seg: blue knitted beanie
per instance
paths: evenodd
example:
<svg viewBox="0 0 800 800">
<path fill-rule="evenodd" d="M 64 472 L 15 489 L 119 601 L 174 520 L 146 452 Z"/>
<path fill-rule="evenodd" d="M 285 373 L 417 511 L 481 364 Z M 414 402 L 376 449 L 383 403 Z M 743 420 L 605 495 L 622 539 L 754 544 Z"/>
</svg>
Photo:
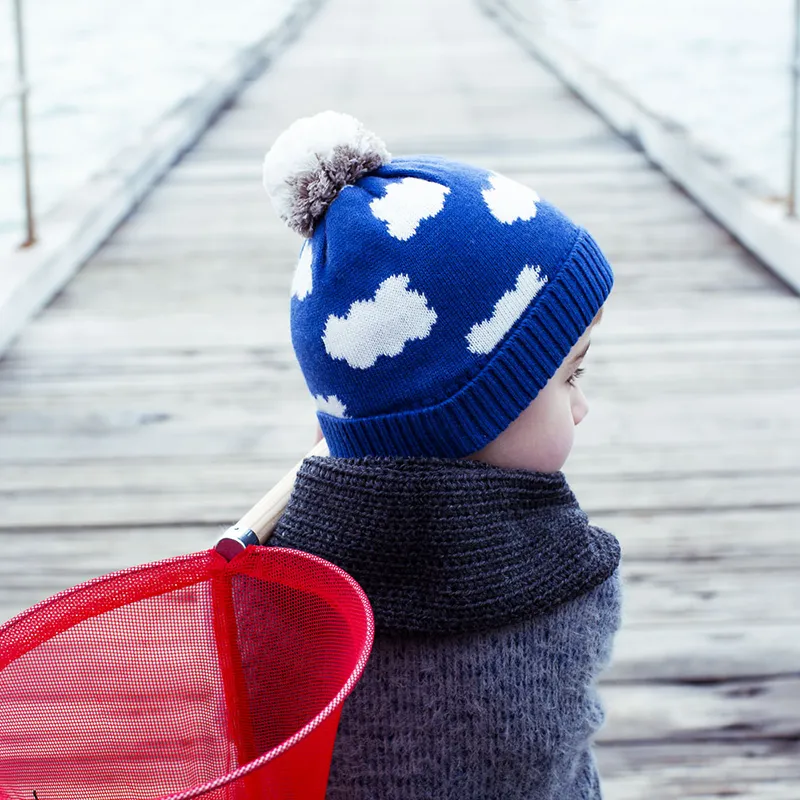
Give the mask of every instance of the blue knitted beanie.
<svg viewBox="0 0 800 800">
<path fill-rule="evenodd" d="M 609 294 L 613 280 L 611 267 L 590 235 L 530 189 L 496 173 L 434 156 L 391 158 L 382 142 L 348 115 L 327 112 L 295 122 L 276 141 L 264 160 L 264 184 L 280 216 L 305 237 L 292 285 L 291 324 L 293 346 L 310 392 L 315 398 L 322 430 L 333 456 L 432 456 L 458 458 L 479 450 L 505 430 L 534 399 L 593 320 Z"/>
</svg>

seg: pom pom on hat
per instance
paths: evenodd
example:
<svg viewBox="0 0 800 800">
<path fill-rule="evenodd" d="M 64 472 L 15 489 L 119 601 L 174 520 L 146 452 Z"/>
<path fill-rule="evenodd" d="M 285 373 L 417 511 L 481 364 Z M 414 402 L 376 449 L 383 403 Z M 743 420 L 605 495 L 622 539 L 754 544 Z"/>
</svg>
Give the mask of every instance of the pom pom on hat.
<svg viewBox="0 0 800 800">
<path fill-rule="evenodd" d="M 279 216 L 295 231 L 308 238 L 312 235 L 316 225 L 343 187 L 354 184 L 361 176 L 392 160 L 382 140 L 351 116 L 327 110 L 314 116 L 299 119 L 282 133 L 265 156 L 263 167 L 263 184 Z"/>
</svg>

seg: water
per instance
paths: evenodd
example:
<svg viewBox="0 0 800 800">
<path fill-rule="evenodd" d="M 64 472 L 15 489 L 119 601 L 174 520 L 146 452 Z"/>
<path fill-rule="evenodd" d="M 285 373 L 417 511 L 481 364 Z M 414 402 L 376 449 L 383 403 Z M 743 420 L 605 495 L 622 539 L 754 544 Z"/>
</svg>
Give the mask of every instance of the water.
<svg viewBox="0 0 800 800">
<path fill-rule="evenodd" d="M 513 7 L 557 42 L 566 42 L 653 112 L 686 128 L 701 150 L 719 156 L 737 179 L 748 182 L 763 195 L 784 196 L 788 185 L 793 0 L 609 0 L 509 0 Z"/>
<path fill-rule="evenodd" d="M 277 25 L 293 5 L 293 0 L 108 0 L 24 0 L 27 56 L 31 84 L 31 121 L 36 209 L 38 216 L 53 208 L 124 148 L 140 140 L 148 128 L 184 98 L 201 87 L 236 52 L 261 38 Z M 23 213 L 19 163 L 19 134 L 15 101 L 0 106 L 0 237 L 21 233 Z M 5 94 L 13 80 L 15 64 L 11 2 L 0 2 L 0 96 Z"/>
</svg>

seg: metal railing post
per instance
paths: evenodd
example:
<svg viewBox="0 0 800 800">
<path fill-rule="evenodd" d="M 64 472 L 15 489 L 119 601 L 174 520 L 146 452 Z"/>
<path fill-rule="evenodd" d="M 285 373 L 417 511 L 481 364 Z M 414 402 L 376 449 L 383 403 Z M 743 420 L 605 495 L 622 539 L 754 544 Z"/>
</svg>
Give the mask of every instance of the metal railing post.
<svg viewBox="0 0 800 800">
<path fill-rule="evenodd" d="M 788 216 L 797 217 L 798 187 L 798 161 L 799 157 L 798 150 L 800 135 L 800 76 L 800 0 L 795 0 L 794 7 L 794 43 L 792 63 L 791 118 L 788 201 L 787 206 Z"/>
<path fill-rule="evenodd" d="M 13 0 L 17 61 L 18 98 L 24 195 L 26 222 L 26 238 L 21 247 L 28 247 L 36 242 L 36 231 L 34 214 L 29 127 L 29 110 L 28 105 L 29 85 L 27 81 L 24 40 L 24 29 L 22 11 L 22 0 Z"/>
</svg>

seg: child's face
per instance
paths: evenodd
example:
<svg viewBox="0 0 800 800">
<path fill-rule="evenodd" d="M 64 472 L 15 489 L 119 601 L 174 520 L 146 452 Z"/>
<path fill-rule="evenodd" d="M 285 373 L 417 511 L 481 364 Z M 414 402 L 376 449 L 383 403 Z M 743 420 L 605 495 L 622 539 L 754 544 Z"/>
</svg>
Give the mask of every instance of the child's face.
<svg viewBox="0 0 800 800">
<path fill-rule="evenodd" d="M 554 472 L 561 469 L 571 450 L 574 438 L 574 429 L 584 418 L 588 412 L 588 403 L 578 383 L 582 363 L 589 346 L 592 327 L 591 325 L 570 352 L 558 370 L 533 401 L 507 429 L 481 450 L 473 454 L 469 458 L 486 462 L 499 467 L 544 472 Z"/>
</svg>

